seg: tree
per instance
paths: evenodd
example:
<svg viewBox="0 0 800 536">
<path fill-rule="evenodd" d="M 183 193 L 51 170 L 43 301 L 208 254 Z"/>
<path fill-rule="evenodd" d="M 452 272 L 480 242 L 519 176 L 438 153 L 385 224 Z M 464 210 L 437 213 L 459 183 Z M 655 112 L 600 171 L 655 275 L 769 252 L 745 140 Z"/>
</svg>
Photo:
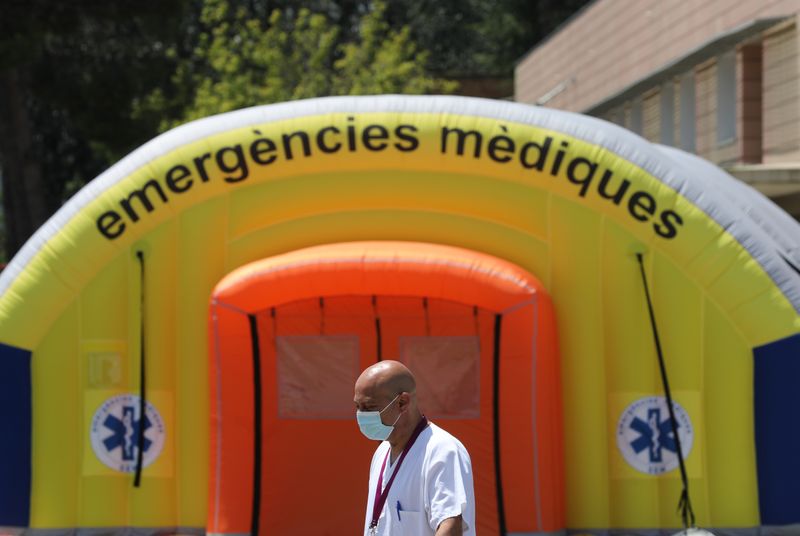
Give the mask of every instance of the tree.
<svg viewBox="0 0 800 536">
<path fill-rule="evenodd" d="M 446 93 L 455 87 L 444 79 L 486 75 L 510 78 L 514 63 L 531 46 L 587 0 L 391 0 L 124 0 L 106 1 L 0 0 L 0 167 L 6 255 L 11 256 L 68 196 L 114 161 L 162 130 L 189 119 L 249 105 L 330 94 L 405 93 Z"/>
<path fill-rule="evenodd" d="M 97 174 L 111 162 L 151 135 L 154 127 L 129 121 L 132 96 L 150 91 L 167 67 L 160 49 L 164 35 L 168 35 L 183 4 L 182 0 L 99 2 L 55 2 L 44 0 L 4 0 L 0 5 L 0 164 L 3 186 L 2 206 L 5 223 L 5 253 L 10 258 L 35 230 L 55 211 L 72 191 Z"/>
<path fill-rule="evenodd" d="M 168 116 L 160 122 L 162 131 L 186 121 L 247 106 L 329 95 L 451 92 L 455 87 L 454 83 L 427 75 L 423 69 L 428 54 L 419 50 L 411 39 L 409 28 L 391 29 L 384 18 L 385 6 L 384 2 L 373 2 L 358 21 L 353 38 L 342 40 L 343 33 L 326 15 L 305 9 L 273 10 L 266 21 L 255 17 L 243 7 L 234 8 L 227 0 L 205 0 L 200 21 L 205 30 L 201 32 L 192 57 L 179 62 L 167 91 L 159 88 L 138 103 L 135 116 Z M 175 58 L 179 53 L 174 48 L 169 54 Z"/>
<path fill-rule="evenodd" d="M 394 0 L 389 5 L 387 18 L 391 26 L 406 25 L 411 29 L 411 37 L 421 49 L 429 51 L 429 57 L 426 67 L 428 72 L 448 77 L 465 78 L 480 76 L 511 77 L 516 62 L 533 46 L 552 32 L 566 19 L 586 4 L 587 0 Z"/>
</svg>

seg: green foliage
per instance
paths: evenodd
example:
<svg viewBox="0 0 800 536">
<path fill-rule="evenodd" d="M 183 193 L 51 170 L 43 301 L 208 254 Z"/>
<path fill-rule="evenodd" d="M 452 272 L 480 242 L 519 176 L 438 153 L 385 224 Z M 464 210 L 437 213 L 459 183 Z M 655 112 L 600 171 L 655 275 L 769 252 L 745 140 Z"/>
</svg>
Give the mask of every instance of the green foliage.
<svg viewBox="0 0 800 536">
<path fill-rule="evenodd" d="M 430 72 L 452 77 L 474 77 L 478 76 L 511 77 L 516 62 L 534 45 L 555 30 L 558 25 L 588 2 L 588 0 L 394 0 L 388 5 L 387 18 L 391 26 L 407 25 L 411 30 L 411 37 L 419 47 L 431 53 L 425 67 Z M 338 4 L 346 6 L 352 2 L 341 0 Z"/>
<path fill-rule="evenodd" d="M 587 0 L 203 0 L 122 0 L 106 1 L 0 0 L 0 171 L 3 175 L 5 247 L 9 256 L 70 195 L 112 163 L 163 130 L 190 119 L 252 105 L 324 95 L 392 93 L 448 93 L 456 86 L 443 78 L 500 77 L 510 80 L 515 60 Z"/>
<path fill-rule="evenodd" d="M 446 93 L 455 90 L 455 83 L 429 76 L 425 71 L 427 53 L 419 50 L 411 38 L 409 28 L 392 29 L 384 18 L 386 5 L 375 1 L 359 20 L 352 38 L 343 41 L 341 31 L 326 15 L 308 10 L 273 10 L 266 21 L 225 0 L 205 0 L 200 19 L 203 28 L 191 57 L 179 61 L 172 77 L 170 92 L 158 89 L 134 104 L 134 117 L 161 116 L 161 131 L 190 120 L 253 105 L 329 95 L 354 95 L 389 93 Z M 178 49 L 174 48 L 168 53 L 176 58 Z"/>
<path fill-rule="evenodd" d="M 32 0 L 0 0 L 0 166 L 3 176 L 3 213 L 6 255 L 10 257 L 24 242 L 75 190 L 110 164 L 153 135 L 155 128 L 143 122 L 131 122 L 129 105 L 133 96 L 148 93 L 162 81 L 171 66 L 164 59 L 162 43 L 172 37 L 188 0 L 154 0 L 107 2 Z"/>
</svg>

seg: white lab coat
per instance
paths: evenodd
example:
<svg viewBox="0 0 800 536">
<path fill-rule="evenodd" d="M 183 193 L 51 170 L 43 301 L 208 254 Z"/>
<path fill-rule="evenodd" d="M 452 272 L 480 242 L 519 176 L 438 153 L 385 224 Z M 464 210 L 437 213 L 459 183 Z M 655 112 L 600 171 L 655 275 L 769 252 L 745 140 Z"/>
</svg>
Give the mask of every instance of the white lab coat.
<svg viewBox="0 0 800 536">
<path fill-rule="evenodd" d="M 475 536 L 475 504 L 471 460 L 463 444 L 453 436 L 433 423 L 429 423 L 408 452 L 393 483 L 378 522 L 377 534 L 381 536 L 433 536 L 440 523 L 449 517 L 462 516 L 465 535 Z M 364 530 L 365 536 L 369 534 L 368 528 L 372 517 L 376 488 L 381 467 L 390 449 L 389 443 L 384 441 L 378 446 L 371 462 L 368 499 Z M 387 458 L 384 471 L 383 486 L 385 487 L 397 466 L 397 459 L 391 467 Z"/>
</svg>

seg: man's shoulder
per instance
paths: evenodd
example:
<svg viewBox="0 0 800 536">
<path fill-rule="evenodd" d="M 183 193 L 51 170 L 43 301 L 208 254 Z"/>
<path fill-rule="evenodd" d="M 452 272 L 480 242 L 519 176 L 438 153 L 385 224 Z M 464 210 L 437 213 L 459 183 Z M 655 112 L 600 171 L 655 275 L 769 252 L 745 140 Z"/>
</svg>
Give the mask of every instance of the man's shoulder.
<svg viewBox="0 0 800 536">
<path fill-rule="evenodd" d="M 469 458 L 468 452 L 460 440 L 450 433 L 436 424 L 431 422 L 429 425 L 430 431 L 430 438 L 428 442 L 428 450 L 433 453 L 437 454 L 441 454 L 449 452 L 454 452 L 460 455 Z"/>
<path fill-rule="evenodd" d="M 374 453 L 372 458 L 371 465 L 373 466 L 377 463 L 381 463 L 387 452 L 389 448 L 389 443 L 385 441 L 380 441 Z"/>
<path fill-rule="evenodd" d="M 433 422 L 429 422 L 429 427 L 431 431 L 431 437 L 435 442 L 445 444 L 450 444 L 459 445 L 463 447 L 463 445 L 459 439 L 443 428 L 439 426 Z"/>
</svg>

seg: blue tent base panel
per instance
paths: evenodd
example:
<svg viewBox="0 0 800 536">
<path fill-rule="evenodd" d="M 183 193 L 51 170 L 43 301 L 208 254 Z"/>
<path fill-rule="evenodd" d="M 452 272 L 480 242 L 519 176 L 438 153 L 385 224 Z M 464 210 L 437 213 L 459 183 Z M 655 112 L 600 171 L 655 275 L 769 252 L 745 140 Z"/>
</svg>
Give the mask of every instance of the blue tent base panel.
<svg viewBox="0 0 800 536">
<path fill-rule="evenodd" d="M 169 536 L 173 535 L 190 536 L 204 536 L 208 534 L 204 527 L 178 527 L 174 526 L 156 527 L 83 527 L 35 529 L 28 528 L 6 527 L 0 525 L 0 535 L 17 536 L 110 536 L 114 535 L 135 536 Z M 249 533 L 242 533 L 241 536 L 249 536 Z"/>
<path fill-rule="evenodd" d="M 569 529 L 563 532 L 537 533 L 509 533 L 505 536 L 531 536 L 535 535 L 564 536 L 676 536 L 683 533 L 681 528 L 666 529 L 662 528 L 641 528 L 637 529 Z M 731 528 L 699 527 L 710 532 L 715 536 L 795 536 L 800 535 L 800 524 L 780 526 L 765 526 L 741 528 Z"/>
<path fill-rule="evenodd" d="M 25 527 L 29 525 L 31 485 L 31 431 L 32 427 L 31 380 L 31 351 L 0 343 L 0 526 Z"/>
<path fill-rule="evenodd" d="M 0 525 L 0 534 L 12 536 L 109 536 L 114 535 L 137 536 L 161 536 L 177 534 L 191 536 L 250 536 L 250 533 L 211 533 L 200 527 L 87 527 L 34 529 L 15 527 L 7 527 Z M 660 528 L 610 529 L 567 529 L 562 531 L 540 532 L 508 532 L 504 536 L 676 536 L 682 529 L 676 527 L 668 529 Z M 734 528 L 701 527 L 717 536 L 800 536 L 800 524 L 793 525 Z"/>
<path fill-rule="evenodd" d="M 754 349 L 754 402 L 756 453 L 758 470 L 759 504 L 762 523 L 766 525 L 783 525 L 800 523 L 800 398 L 797 391 L 797 382 L 800 377 L 800 333 Z M 800 529 L 780 534 L 800 534 Z"/>
</svg>

